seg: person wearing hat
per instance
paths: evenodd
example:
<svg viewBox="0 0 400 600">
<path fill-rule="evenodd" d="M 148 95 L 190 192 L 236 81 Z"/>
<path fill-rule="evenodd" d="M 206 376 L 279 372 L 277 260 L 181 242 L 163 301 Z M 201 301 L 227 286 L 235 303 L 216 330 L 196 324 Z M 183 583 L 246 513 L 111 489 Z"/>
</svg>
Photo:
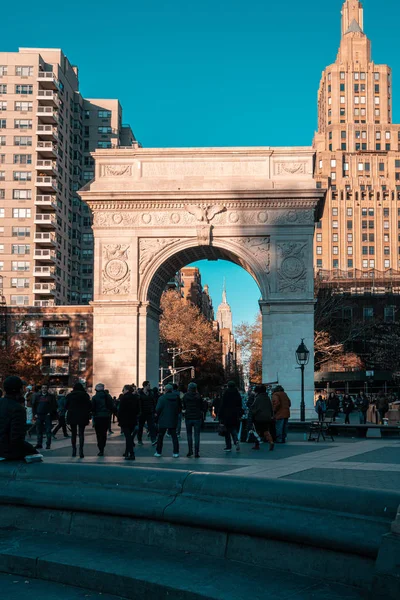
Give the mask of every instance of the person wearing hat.
<svg viewBox="0 0 400 600">
<path fill-rule="evenodd" d="M 157 403 L 156 412 L 158 416 L 158 420 L 159 432 L 157 442 L 157 448 L 154 456 L 159 457 L 162 455 L 163 441 L 165 435 L 168 429 L 171 436 L 173 444 L 173 458 L 179 458 L 179 442 L 176 429 L 178 424 L 178 418 L 181 411 L 181 403 L 179 395 L 174 391 L 172 383 L 165 386 L 165 392 L 159 399 Z"/>
<path fill-rule="evenodd" d="M 96 394 L 92 397 L 92 411 L 98 446 L 99 451 L 98 456 L 104 456 L 104 451 L 107 440 L 107 433 L 112 414 L 116 411 L 111 395 L 105 390 L 104 384 L 98 383 L 95 387 Z"/>
<path fill-rule="evenodd" d="M 188 384 L 188 391 L 183 397 L 182 403 L 183 405 L 183 410 L 185 417 L 188 445 L 188 452 L 187 457 L 193 457 L 193 430 L 194 428 L 195 448 L 195 458 L 200 458 L 199 450 L 200 444 L 200 434 L 202 422 L 203 401 L 197 389 L 197 385 L 194 381 Z"/>
<path fill-rule="evenodd" d="M 4 389 L 5 395 L 0 398 L 0 458 L 7 460 L 26 460 L 26 462 L 41 461 L 43 457 L 36 451 L 32 445 L 25 441 L 26 423 L 26 413 L 24 405 L 23 386 L 22 380 L 18 377 L 14 376 L 10 376 L 5 379 L 4 384 Z"/>
</svg>

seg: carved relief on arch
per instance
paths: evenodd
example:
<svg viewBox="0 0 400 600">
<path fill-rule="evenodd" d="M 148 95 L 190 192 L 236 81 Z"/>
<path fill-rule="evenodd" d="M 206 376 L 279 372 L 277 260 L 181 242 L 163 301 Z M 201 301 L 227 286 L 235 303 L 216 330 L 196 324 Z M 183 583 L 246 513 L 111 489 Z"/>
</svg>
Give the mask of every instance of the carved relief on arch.
<svg viewBox="0 0 400 600">
<path fill-rule="evenodd" d="M 264 273 L 269 274 L 270 272 L 270 264 L 271 260 L 270 253 L 270 236 L 261 236 L 259 237 L 234 237 L 230 240 L 243 248 L 253 256 L 261 267 Z"/>
<path fill-rule="evenodd" d="M 141 238 L 139 241 L 139 271 L 140 275 L 143 275 L 147 268 L 155 257 L 156 257 L 164 250 L 173 244 L 180 242 L 180 238 Z"/>
<path fill-rule="evenodd" d="M 128 264 L 128 256 L 130 249 L 130 245 L 110 244 L 105 244 L 102 249 L 103 253 L 102 290 L 102 294 L 122 295 L 126 295 L 130 293 L 130 270 Z"/>
</svg>

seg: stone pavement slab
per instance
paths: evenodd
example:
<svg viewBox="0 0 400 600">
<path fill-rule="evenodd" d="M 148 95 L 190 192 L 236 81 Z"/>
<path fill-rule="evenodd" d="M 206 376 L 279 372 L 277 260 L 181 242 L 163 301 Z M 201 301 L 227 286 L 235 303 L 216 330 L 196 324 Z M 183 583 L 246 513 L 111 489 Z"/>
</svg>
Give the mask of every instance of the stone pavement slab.
<svg viewBox="0 0 400 600">
<path fill-rule="evenodd" d="M 357 458 L 357 462 L 375 463 L 396 464 L 400 465 L 400 442 L 399 444 L 388 447 L 381 448 L 360 454 Z M 346 458 L 344 459 L 340 459 L 344 462 L 353 460 L 350 458 Z"/>
<path fill-rule="evenodd" d="M 350 438 L 336 438 L 334 442 L 308 442 L 302 433 L 290 433 L 287 444 L 276 444 L 274 451 L 270 452 L 267 444 L 261 445 L 260 451 L 252 451 L 252 444 L 241 443 L 241 452 L 224 453 L 224 440 L 218 437 L 215 433 L 203 432 L 201 438 L 200 459 L 187 458 L 186 432 L 183 427 L 180 443 L 180 459 L 172 459 L 172 441 L 166 437 L 162 457 L 158 459 L 154 457 L 154 448 L 146 437 L 143 446 L 135 446 L 136 461 L 132 462 L 124 461 L 122 454 L 125 448 L 124 437 L 120 435 L 119 428 L 114 424 L 114 435 L 109 435 L 104 458 L 98 458 L 95 434 L 91 428 L 87 429 L 84 463 L 124 465 L 127 469 L 137 466 L 161 469 L 191 470 L 201 472 L 221 473 L 250 476 L 269 479 L 288 478 L 355 486 L 365 488 L 400 489 L 398 482 L 400 471 L 400 442 L 396 440 Z M 70 441 L 61 438 L 54 442 L 50 451 L 44 453 L 46 461 L 62 464 L 81 461 L 78 459 L 72 459 Z"/>
<path fill-rule="evenodd" d="M 353 469 L 349 470 L 313 468 L 296 473 L 284 476 L 284 479 L 324 483 L 335 485 L 366 488 L 372 489 L 391 490 L 400 491 L 400 473 L 361 470 Z"/>
<path fill-rule="evenodd" d="M 123 600 L 123 598 L 112 595 L 104 594 L 90 590 L 29 578 L 24 578 L 11 574 L 4 574 L 0 573 L 0 583 L 1 597 L 5 600 L 104 600 Z"/>
</svg>

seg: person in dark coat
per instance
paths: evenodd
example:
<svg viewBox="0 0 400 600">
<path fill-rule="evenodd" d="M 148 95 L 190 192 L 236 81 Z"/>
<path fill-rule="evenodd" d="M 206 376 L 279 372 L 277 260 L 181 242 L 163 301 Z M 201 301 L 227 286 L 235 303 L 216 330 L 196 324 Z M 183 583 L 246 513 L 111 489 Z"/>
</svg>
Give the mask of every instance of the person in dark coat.
<svg viewBox="0 0 400 600">
<path fill-rule="evenodd" d="M 111 417 L 115 410 L 114 404 L 111 396 L 105 389 L 104 384 L 98 383 L 95 387 L 96 394 L 92 397 L 92 411 L 97 440 L 98 448 L 99 449 L 98 456 L 104 456 L 104 451 L 107 440 L 107 434 Z"/>
<path fill-rule="evenodd" d="M 370 404 L 369 400 L 365 393 L 363 392 L 360 397 L 359 403 L 360 417 L 360 424 L 366 424 L 367 422 L 367 414 Z"/>
<path fill-rule="evenodd" d="M 43 433 L 46 432 L 46 449 L 50 449 L 52 436 L 52 423 L 53 419 L 57 414 L 57 403 L 54 395 L 49 392 L 47 385 L 42 385 L 40 393 L 34 395 L 32 407 L 34 419 L 36 416 L 37 442 L 36 449 L 41 449 L 43 441 Z"/>
<path fill-rule="evenodd" d="M 335 422 L 337 416 L 339 413 L 340 402 L 338 397 L 335 393 L 331 392 L 328 397 L 327 404 L 327 410 L 334 410 L 334 420 Z"/>
<path fill-rule="evenodd" d="M 273 418 L 273 409 L 271 400 L 267 392 L 265 385 L 260 385 L 256 387 L 255 394 L 255 400 L 251 407 L 251 411 L 255 428 L 259 436 L 265 441 L 269 441 L 269 449 L 271 452 L 274 448 L 274 442 L 269 428 Z M 257 439 L 253 448 L 255 450 L 259 450 L 260 446 Z"/>
<path fill-rule="evenodd" d="M 151 389 L 150 381 L 144 381 L 142 389 L 139 391 L 140 403 L 140 412 L 138 426 L 138 445 L 143 445 L 143 429 L 146 423 L 148 427 L 152 444 L 154 446 L 157 440 L 155 421 L 155 411 L 156 403 L 154 395 Z"/>
<path fill-rule="evenodd" d="M 58 423 L 52 432 L 53 439 L 56 439 L 56 434 L 62 427 L 64 438 L 68 438 L 69 436 L 67 430 L 65 417 L 66 413 L 66 397 L 64 389 L 60 389 L 58 393 L 57 400 L 57 405 Z"/>
<path fill-rule="evenodd" d="M 125 437 L 126 445 L 124 456 L 126 460 L 135 460 L 134 447 L 134 435 L 137 424 L 140 407 L 140 401 L 139 396 L 136 392 L 135 394 L 132 385 L 125 385 L 119 399 L 118 422 Z"/>
<path fill-rule="evenodd" d="M 353 411 L 354 407 L 354 404 L 352 399 L 349 394 L 345 394 L 343 398 L 343 411 L 345 415 L 345 424 L 350 424 L 350 415 Z"/>
<path fill-rule="evenodd" d="M 176 429 L 178 424 L 178 418 L 181 411 L 181 403 L 179 394 L 173 388 L 173 384 L 167 384 L 165 387 L 165 392 L 159 399 L 157 403 L 156 412 L 158 416 L 158 423 L 159 429 L 156 452 L 154 456 L 159 457 L 162 455 L 163 441 L 165 435 L 168 429 L 171 436 L 173 444 L 173 458 L 179 458 L 179 442 Z"/>
<path fill-rule="evenodd" d="M 232 440 L 236 447 L 236 451 L 240 451 L 238 435 L 240 420 L 243 414 L 242 402 L 242 398 L 233 381 L 230 381 L 225 392 L 223 393 L 221 405 L 219 411 L 219 422 L 223 424 L 226 429 L 225 438 L 226 446 L 224 450 L 226 452 L 231 452 L 232 446 Z"/>
<path fill-rule="evenodd" d="M 92 407 L 89 395 L 86 393 L 82 384 L 78 382 L 74 386 L 72 392 L 67 395 L 65 405 L 67 413 L 67 421 L 71 428 L 72 457 L 76 457 L 77 449 L 76 445 L 77 433 L 79 431 L 79 454 L 80 458 L 84 458 L 83 448 L 84 446 L 84 437 L 85 427 L 89 424 Z"/>
<path fill-rule="evenodd" d="M 193 431 L 194 429 L 195 445 L 195 458 L 200 458 L 199 450 L 200 444 L 200 434 L 202 422 L 203 410 L 203 401 L 197 390 L 197 385 L 194 381 L 188 384 L 188 392 L 183 396 L 182 405 L 185 417 L 188 445 L 188 452 L 187 457 L 193 457 Z"/>
<path fill-rule="evenodd" d="M 35 449 L 32 445 L 25 441 L 26 425 L 26 413 L 24 405 L 23 386 L 23 381 L 18 377 L 12 376 L 6 378 L 4 382 L 4 387 L 5 395 L 0 398 L 0 458 L 7 460 L 21 460 L 25 459 L 28 462 L 41 461 L 43 457 Z"/>
</svg>

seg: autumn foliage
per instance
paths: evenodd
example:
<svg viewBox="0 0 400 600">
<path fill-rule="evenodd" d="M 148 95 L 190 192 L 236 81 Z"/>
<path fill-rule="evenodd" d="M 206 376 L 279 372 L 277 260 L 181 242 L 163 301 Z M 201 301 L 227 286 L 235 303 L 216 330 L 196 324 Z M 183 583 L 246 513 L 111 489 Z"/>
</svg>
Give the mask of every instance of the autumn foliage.
<svg viewBox="0 0 400 600">
<path fill-rule="evenodd" d="M 253 383 L 262 383 L 262 326 L 261 313 L 258 313 L 256 317 L 255 322 L 251 324 L 244 322 L 237 326 L 235 332 L 239 346 L 241 347 L 242 353 L 242 359 L 247 371 L 248 371 L 250 380 Z"/>
<path fill-rule="evenodd" d="M 163 312 L 160 321 L 160 337 L 162 345 L 164 363 L 169 364 L 171 360 L 166 351 L 168 347 L 175 347 L 185 351 L 194 350 L 177 358 L 176 366 L 192 365 L 195 367 L 196 379 L 199 386 L 210 391 L 215 387 L 222 384 L 224 380 L 224 373 L 221 360 L 221 343 L 216 339 L 212 323 L 206 320 L 197 307 L 181 298 L 180 294 L 173 290 L 169 290 L 164 293 L 161 300 L 161 308 Z M 191 372 L 187 372 L 180 380 L 189 381 Z"/>
<path fill-rule="evenodd" d="M 8 375 L 16 375 L 28 383 L 36 384 L 41 383 L 43 379 L 43 375 L 41 371 L 41 359 L 39 343 L 34 334 L 28 334 L 23 336 L 20 344 L 13 343 L 8 346 L 0 348 L 0 378 L 2 382 Z"/>
</svg>

